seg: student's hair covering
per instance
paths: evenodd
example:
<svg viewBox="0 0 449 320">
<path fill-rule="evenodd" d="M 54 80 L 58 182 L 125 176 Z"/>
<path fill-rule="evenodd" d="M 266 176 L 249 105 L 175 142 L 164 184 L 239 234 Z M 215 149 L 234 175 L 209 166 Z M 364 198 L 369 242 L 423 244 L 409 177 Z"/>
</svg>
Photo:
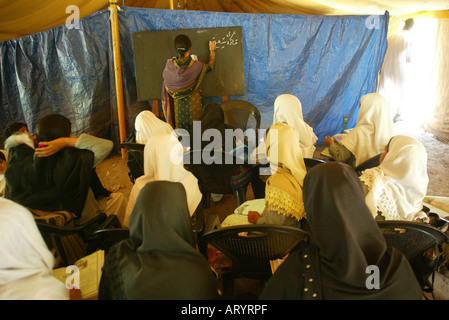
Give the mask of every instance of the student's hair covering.
<svg viewBox="0 0 449 320">
<path fill-rule="evenodd" d="M 340 141 L 354 156 L 356 160 L 356 166 L 373 157 L 383 152 L 385 147 L 394 134 L 394 126 L 390 111 L 390 106 L 388 102 L 382 95 L 375 93 L 370 93 L 361 98 L 360 108 L 357 120 L 356 126 Z"/>
<path fill-rule="evenodd" d="M 137 143 L 146 144 L 149 138 L 155 135 L 162 133 L 172 133 L 173 129 L 170 124 L 161 120 L 152 112 L 148 110 L 144 110 L 138 114 L 135 120 L 136 141 Z"/>
<path fill-rule="evenodd" d="M 51 141 L 63 137 L 69 137 L 71 134 L 71 123 L 69 119 L 62 115 L 56 114 L 50 114 L 40 119 L 37 125 L 36 130 L 36 135 L 37 141 Z"/>
<path fill-rule="evenodd" d="M 413 137 L 402 135 L 397 135 L 392 138 L 388 145 L 388 151 L 382 162 L 378 167 L 365 170 L 362 174 L 360 178 L 368 187 L 369 191 L 366 197 L 366 202 L 374 217 L 379 210 L 387 220 L 406 220 L 411 221 L 417 218 L 426 219 L 427 215 L 422 211 L 423 205 L 423 200 L 426 195 L 429 180 L 427 170 L 427 153 L 424 145 Z"/>
<path fill-rule="evenodd" d="M 307 171 L 303 158 L 302 149 L 297 142 L 299 137 L 299 132 L 294 128 L 283 123 L 278 123 L 270 126 L 270 127 L 267 133 L 266 154 L 271 166 L 276 171 L 278 167 L 282 168 L 292 174 L 301 186 L 303 185 L 303 181 Z"/>
<path fill-rule="evenodd" d="M 43 239 L 30 212 L 20 205 L 10 200 L 0 197 L 0 299 L 12 299 L 16 300 L 39 299 L 43 300 L 50 299 L 68 299 L 69 295 L 64 283 L 53 277 L 52 272 L 55 261 L 53 256 Z"/>
<path fill-rule="evenodd" d="M 185 188 L 181 183 L 166 181 L 154 181 L 146 184 L 139 194 L 133 211 L 130 218 L 130 238 L 111 248 L 106 258 L 100 283 L 99 294 L 99 299 L 124 299 L 197 300 L 214 299 L 217 295 L 217 284 L 206 259 L 199 252 L 196 248 L 196 239 L 192 229 Z"/>
<path fill-rule="evenodd" d="M 315 149 L 315 144 L 318 138 L 314 133 L 313 130 L 303 119 L 302 105 L 300 101 L 296 96 L 289 94 L 282 94 L 275 99 L 274 106 L 273 124 L 281 122 L 298 130 L 299 138 L 299 143 L 302 149 L 303 158 L 313 158 Z"/>
</svg>

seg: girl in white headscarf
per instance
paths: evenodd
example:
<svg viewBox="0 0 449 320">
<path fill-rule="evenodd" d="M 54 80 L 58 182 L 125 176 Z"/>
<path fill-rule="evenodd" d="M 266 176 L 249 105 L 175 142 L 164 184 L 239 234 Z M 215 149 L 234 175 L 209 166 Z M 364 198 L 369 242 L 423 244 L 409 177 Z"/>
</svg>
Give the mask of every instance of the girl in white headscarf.
<svg viewBox="0 0 449 320">
<path fill-rule="evenodd" d="M 136 142 L 137 143 L 145 144 L 151 136 L 161 133 L 172 133 L 173 129 L 170 124 L 159 119 L 152 111 L 144 110 L 138 114 L 135 120 Z"/>
<path fill-rule="evenodd" d="M 307 172 L 303 157 L 301 153 L 302 149 L 296 142 L 298 138 L 298 132 L 295 128 L 288 126 L 283 123 L 278 123 L 270 126 L 267 136 L 267 142 L 266 153 L 270 163 L 272 174 L 268 179 L 266 183 L 265 200 L 265 210 L 259 215 L 253 212 L 248 213 L 248 219 L 250 223 L 265 224 L 279 224 L 284 225 L 299 226 L 301 221 L 305 216 L 302 193 L 303 180 Z"/>
<path fill-rule="evenodd" d="M 360 177 L 364 185 L 366 196 L 366 202 L 373 216 L 378 219 L 395 220 L 402 220 L 413 221 L 421 218 L 424 222 L 428 222 L 428 217 L 423 211 L 423 200 L 426 194 L 429 181 L 427 171 L 427 155 L 426 150 L 422 143 L 413 138 L 408 136 L 399 135 L 392 138 L 386 147 L 380 159 L 381 163 L 378 167 L 365 170 Z"/>
<path fill-rule="evenodd" d="M 7 164 L 8 152 L 5 150 L 0 150 L 0 197 L 3 197 L 5 188 L 6 180 L 4 176 L 5 170 L 6 172 Z"/>
<path fill-rule="evenodd" d="M 267 180 L 264 200 L 265 206 L 258 211 L 250 210 L 247 215 L 243 215 L 237 212 L 244 208 L 248 203 L 244 204 L 238 208 L 236 213 L 228 215 L 221 225 L 224 226 L 241 225 L 247 223 L 284 225 L 301 227 L 302 221 L 306 215 L 304 208 L 302 192 L 304 178 L 307 172 L 303 157 L 301 153 L 302 149 L 297 142 L 299 133 L 296 129 L 281 122 L 270 126 L 267 135 L 266 153 L 269 161 L 272 175 Z"/>
<path fill-rule="evenodd" d="M 23 207 L 10 200 L 0 197 L 0 299 L 21 300 L 45 300 L 49 299 L 54 300 L 69 300 L 69 291 L 61 281 L 52 276 L 52 270 L 54 266 L 54 258 L 44 241 L 30 212 Z"/>
<path fill-rule="evenodd" d="M 302 110 L 302 105 L 300 101 L 296 96 L 289 94 L 282 94 L 275 99 L 274 108 L 273 125 L 280 122 L 297 129 L 299 134 L 299 143 L 302 150 L 302 155 L 306 158 L 313 158 L 315 149 L 315 144 L 318 138 L 314 133 L 312 128 L 305 122 L 304 122 Z"/>
<path fill-rule="evenodd" d="M 356 127 L 349 132 L 338 144 L 329 136 L 325 137 L 324 142 L 329 148 L 329 152 L 333 158 L 337 161 L 343 162 L 355 167 L 361 164 L 367 160 L 383 152 L 385 146 L 394 134 L 394 125 L 391 117 L 389 104 L 385 98 L 379 94 L 375 93 L 371 93 L 362 97 Z"/>
<path fill-rule="evenodd" d="M 186 191 L 189 211 L 192 216 L 202 199 L 202 194 L 199 189 L 197 178 L 190 172 L 185 169 L 183 165 L 183 149 L 182 145 L 178 140 L 175 134 L 162 133 L 151 137 L 145 146 L 144 153 L 144 175 L 138 178 L 135 182 L 130 194 L 124 221 L 124 226 L 129 227 L 129 218 L 134 207 L 138 196 L 141 190 L 148 182 L 162 180 L 182 183 Z"/>
<path fill-rule="evenodd" d="M 316 147 L 315 144 L 318 138 L 314 133 L 312 128 L 303 120 L 302 105 L 300 101 L 296 96 L 289 94 L 282 94 L 276 98 L 274 105 L 273 124 L 282 123 L 294 128 L 298 131 L 298 141 L 301 149 L 301 153 L 304 158 L 313 158 Z M 265 141 L 260 141 L 258 147 L 250 154 L 250 160 L 254 163 L 265 163 L 268 161 L 265 154 L 266 145 Z"/>
</svg>

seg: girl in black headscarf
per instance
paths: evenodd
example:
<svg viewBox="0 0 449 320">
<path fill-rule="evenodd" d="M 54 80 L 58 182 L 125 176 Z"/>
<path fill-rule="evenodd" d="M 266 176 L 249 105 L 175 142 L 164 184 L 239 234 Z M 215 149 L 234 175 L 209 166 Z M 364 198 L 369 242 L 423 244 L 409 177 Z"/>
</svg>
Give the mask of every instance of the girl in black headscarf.
<svg viewBox="0 0 449 320">
<path fill-rule="evenodd" d="M 225 129 L 231 129 L 231 127 L 225 124 L 225 119 L 223 110 L 220 104 L 211 102 L 204 106 L 201 116 L 201 139 L 204 136 L 206 131 L 212 129 L 217 131 L 214 133 L 220 134 L 220 136 L 212 138 L 206 137 L 205 141 L 201 141 L 201 147 L 210 149 L 211 147 L 220 150 L 225 150 L 228 152 L 232 150 L 233 144 L 230 149 L 226 150 L 225 139 Z M 215 138 L 219 138 L 221 139 L 215 142 Z"/>
<path fill-rule="evenodd" d="M 309 170 L 305 178 L 303 192 L 304 204 L 312 238 L 311 245 L 306 249 L 291 254 L 275 273 L 266 286 L 260 299 L 370 299 L 422 299 L 422 290 L 405 256 L 396 249 L 388 247 L 380 230 L 365 203 L 363 188 L 354 170 L 345 164 L 334 162 L 319 165 Z"/>
<path fill-rule="evenodd" d="M 196 249 L 195 237 L 192 230 L 185 189 L 182 184 L 176 182 L 160 181 L 154 181 L 149 183 L 141 190 L 130 218 L 130 239 L 122 241 L 110 249 L 106 257 L 99 289 L 99 299 L 133 300 L 138 299 L 179 300 L 198 300 L 215 299 L 217 295 L 217 286 L 215 278 L 206 260 Z"/>
</svg>

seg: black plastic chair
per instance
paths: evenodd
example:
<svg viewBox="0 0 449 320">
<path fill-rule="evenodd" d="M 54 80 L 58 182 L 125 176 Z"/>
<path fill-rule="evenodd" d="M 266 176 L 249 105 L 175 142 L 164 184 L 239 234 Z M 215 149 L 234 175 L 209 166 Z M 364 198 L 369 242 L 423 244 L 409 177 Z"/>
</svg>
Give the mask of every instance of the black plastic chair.
<svg viewBox="0 0 449 320">
<path fill-rule="evenodd" d="M 379 154 L 367 160 L 361 164 L 356 167 L 355 169 L 358 175 L 360 176 L 364 170 L 371 168 L 376 167 L 380 165 L 380 158 L 381 154 Z"/>
<path fill-rule="evenodd" d="M 129 238 L 129 228 L 123 228 L 117 216 L 115 215 L 110 215 L 87 239 L 88 246 L 87 251 L 87 255 L 97 250 L 104 250 L 106 255 L 111 247 L 116 243 Z"/>
<path fill-rule="evenodd" d="M 245 164 L 243 160 L 229 153 L 222 151 L 212 151 L 202 149 L 198 150 L 192 150 L 185 153 L 183 157 L 184 166 L 188 171 L 192 172 L 198 180 L 198 184 L 203 196 L 203 207 L 206 208 L 210 206 L 210 193 L 223 194 L 233 194 L 236 206 L 237 207 L 246 201 L 246 194 L 248 185 L 251 181 L 253 166 L 249 164 Z"/>
<path fill-rule="evenodd" d="M 324 163 L 328 162 L 327 161 L 323 159 L 313 158 L 304 158 L 304 162 L 307 170 L 308 170 L 317 165 Z"/>
<path fill-rule="evenodd" d="M 221 106 L 223 110 L 225 118 L 225 123 L 236 129 L 240 129 L 244 131 L 249 128 L 253 128 L 255 131 L 255 140 L 257 143 L 258 134 L 258 130 L 260 127 L 261 120 L 261 116 L 259 111 L 254 105 L 249 102 L 242 100 L 229 100 L 222 103 Z M 253 123 L 250 122 L 253 121 Z"/>
<path fill-rule="evenodd" d="M 200 203 L 192 216 L 191 215 L 191 220 L 192 230 L 197 237 L 197 241 L 198 240 L 204 230 L 205 223 L 204 219 L 204 215 L 203 208 L 201 204 Z"/>
<path fill-rule="evenodd" d="M 400 221 L 385 221 L 377 221 L 377 222 L 386 240 L 388 246 L 394 247 L 403 253 L 407 258 L 414 271 L 416 276 L 424 291 L 433 293 L 433 279 L 436 271 L 441 262 L 440 257 L 440 246 L 444 243 L 449 243 L 449 237 L 442 231 L 428 224 L 418 222 Z M 423 256 L 430 248 L 435 248 L 438 256 L 432 263 Z"/>
<path fill-rule="evenodd" d="M 252 152 L 251 148 L 256 148 L 257 146 L 261 121 L 260 111 L 252 103 L 242 100 L 229 100 L 221 103 L 225 118 L 225 123 L 229 126 L 235 129 L 240 129 L 244 132 L 248 129 L 254 129 L 254 136 L 249 142 L 248 140 L 249 136 L 245 136 L 243 140 L 245 144 L 250 148 L 249 153 Z M 264 185 L 260 181 L 257 172 L 254 172 L 253 179 L 251 182 L 252 189 L 255 197 L 258 198 L 264 197 Z"/>
<path fill-rule="evenodd" d="M 50 251 L 53 249 L 56 251 L 56 255 L 60 257 L 60 267 L 70 265 L 74 263 L 79 259 L 95 251 L 95 248 L 91 248 L 88 252 L 88 240 L 92 234 L 108 221 L 108 216 L 104 213 L 100 213 L 92 219 L 81 225 L 72 224 L 64 226 L 58 226 L 38 220 L 36 222 L 38 228 Z"/>
<path fill-rule="evenodd" d="M 305 231 L 295 227 L 276 225 L 259 225 L 251 224 L 239 226 L 225 227 L 221 228 L 218 216 L 214 214 L 209 216 L 204 233 L 199 242 L 199 251 L 207 258 L 207 249 L 209 245 L 212 246 L 229 257 L 232 261 L 232 268 L 230 272 L 223 274 L 223 298 L 234 298 L 234 279 L 243 278 L 259 280 L 263 282 L 269 279 L 272 275 L 272 271 L 270 261 L 284 258 L 289 253 L 303 245 L 307 245 L 311 236 Z"/>
<path fill-rule="evenodd" d="M 127 165 L 129 170 L 130 170 L 128 174 L 132 183 L 138 178 L 144 174 L 144 150 L 145 144 L 135 143 L 135 135 L 133 132 L 121 145 L 121 147 L 127 150 Z"/>
</svg>

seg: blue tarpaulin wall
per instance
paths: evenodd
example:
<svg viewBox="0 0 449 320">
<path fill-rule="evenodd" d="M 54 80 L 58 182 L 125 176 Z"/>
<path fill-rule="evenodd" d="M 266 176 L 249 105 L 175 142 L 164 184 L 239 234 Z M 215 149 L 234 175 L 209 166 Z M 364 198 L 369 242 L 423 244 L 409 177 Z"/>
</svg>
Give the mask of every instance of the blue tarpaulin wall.
<svg viewBox="0 0 449 320">
<path fill-rule="evenodd" d="M 132 32 L 148 31 L 242 26 L 245 86 L 245 95 L 228 97 L 249 101 L 259 109 L 262 115 L 262 127 L 267 128 L 272 122 L 274 101 L 279 94 L 288 93 L 298 96 L 302 103 L 304 119 L 313 129 L 321 141 L 325 136 L 341 132 L 343 115 L 349 116 L 349 126 L 355 126 L 361 96 L 376 91 L 377 78 L 387 46 L 388 13 L 378 16 L 331 16 L 247 14 L 149 9 L 122 7 L 119 16 L 120 39 L 123 85 L 127 133 L 133 130 L 135 116 L 144 109 L 151 109 L 151 102 L 138 102 L 133 52 Z M 1 62 L 1 77 L 0 124 L 3 129 L 10 121 L 25 120 L 32 132 L 40 118 L 50 113 L 61 113 L 72 121 L 74 136 L 84 132 L 111 139 L 118 145 L 119 141 L 113 58 L 108 10 L 90 15 L 80 20 L 79 29 L 72 29 L 62 26 L 29 36 L 0 43 Z M 222 97 L 205 99 L 220 102 Z"/>
</svg>

